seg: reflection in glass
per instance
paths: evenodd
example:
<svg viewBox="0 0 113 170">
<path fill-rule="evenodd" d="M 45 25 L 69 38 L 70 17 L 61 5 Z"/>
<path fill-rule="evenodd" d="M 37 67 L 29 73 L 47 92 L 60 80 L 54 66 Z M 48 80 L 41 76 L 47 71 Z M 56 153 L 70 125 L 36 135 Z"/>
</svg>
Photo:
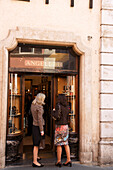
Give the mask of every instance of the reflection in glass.
<svg viewBox="0 0 113 170">
<path fill-rule="evenodd" d="M 33 47 L 32 48 L 29 46 L 24 46 L 17 48 L 11 52 L 10 53 L 10 68 L 15 68 L 15 67 L 19 69 L 21 68 L 26 69 L 26 68 L 29 69 L 33 68 L 37 69 L 41 69 L 42 71 L 49 72 L 57 72 L 61 71 L 65 73 L 70 72 L 74 73 L 77 72 L 77 55 L 73 54 L 72 49 L 68 47 L 63 49 L 59 48 L 56 49 L 51 47 L 52 48 L 44 47 L 37 47 L 39 46 Z M 25 52 L 24 53 L 20 53 L 19 49 L 21 49 L 19 48 L 24 49 Z M 18 65 L 16 64 L 17 62 L 18 64 Z"/>
<path fill-rule="evenodd" d="M 16 74 L 11 73 L 9 77 L 9 97 L 8 102 L 9 100 L 9 111 L 8 109 L 9 114 L 8 129 L 8 134 L 19 133 L 20 133 L 21 127 L 21 90 L 20 81 L 20 77 Z"/>
<path fill-rule="evenodd" d="M 67 98 L 69 109 L 69 128 L 71 132 L 76 132 L 75 125 L 75 118 L 76 114 L 75 105 L 76 104 L 75 101 L 75 76 L 62 76 L 64 77 L 59 77 L 58 80 L 58 94 L 65 94 L 65 95 Z"/>
</svg>

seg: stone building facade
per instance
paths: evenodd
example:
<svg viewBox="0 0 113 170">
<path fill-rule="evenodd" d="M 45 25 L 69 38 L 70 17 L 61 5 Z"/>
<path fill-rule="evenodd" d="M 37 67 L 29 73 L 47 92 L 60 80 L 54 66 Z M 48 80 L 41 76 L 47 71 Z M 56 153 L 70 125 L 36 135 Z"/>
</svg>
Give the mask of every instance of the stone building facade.
<svg viewBox="0 0 113 170">
<path fill-rule="evenodd" d="M 112 128 L 113 124 L 113 117 L 112 119 L 113 113 L 113 103 L 112 105 L 113 97 L 113 73 L 112 75 L 113 69 L 113 47 L 112 43 L 113 39 L 113 2 L 109 0 L 104 0 L 102 1 L 101 14 L 101 24 L 100 28 L 101 32 L 100 41 L 101 44 L 100 49 L 100 92 L 100 133 L 99 152 L 99 159 L 100 163 L 109 163 L 113 162 L 112 154 L 113 140 Z"/>
<path fill-rule="evenodd" d="M 109 0 L 94 1 L 84 0 L 74 1 L 74 7 L 70 5 L 71 1 L 67 0 L 63 1 L 59 0 L 51 1 L 47 5 L 45 1 L 33 0 L 29 1 L 9 0 L 1 0 L 0 3 L 0 53 L 0 118 L 1 122 L 0 127 L 0 166 L 1 168 L 5 166 L 6 137 L 7 123 L 7 111 L 8 87 L 8 57 L 9 51 L 13 50 L 20 43 L 24 43 L 41 45 L 42 44 L 50 46 L 71 46 L 76 54 L 80 55 L 79 92 L 79 157 L 80 163 L 94 163 L 98 164 L 113 163 L 112 154 L 113 135 L 112 131 L 113 121 L 113 115 L 112 117 L 113 107 L 112 101 L 113 95 L 113 61 L 112 57 L 113 53 L 113 47 L 112 43 L 113 39 L 113 33 L 112 29 L 113 25 L 113 2 Z M 89 6 L 91 2 L 93 2 L 92 8 Z"/>
</svg>

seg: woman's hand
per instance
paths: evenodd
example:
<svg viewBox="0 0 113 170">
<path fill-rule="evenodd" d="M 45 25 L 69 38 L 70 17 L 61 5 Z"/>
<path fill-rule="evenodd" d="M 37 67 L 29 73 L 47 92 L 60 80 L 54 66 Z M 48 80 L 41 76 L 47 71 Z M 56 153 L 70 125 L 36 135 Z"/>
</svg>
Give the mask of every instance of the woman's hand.
<svg viewBox="0 0 113 170">
<path fill-rule="evenodd" d="M 55 111 L 55 108 L 53 108 L 53 111 Z"/>
<path fill-rule="evenodd" d="M 44 134 L 44 131 L 41 131 L 41 136 L 45 135 Z"/>
</svg>

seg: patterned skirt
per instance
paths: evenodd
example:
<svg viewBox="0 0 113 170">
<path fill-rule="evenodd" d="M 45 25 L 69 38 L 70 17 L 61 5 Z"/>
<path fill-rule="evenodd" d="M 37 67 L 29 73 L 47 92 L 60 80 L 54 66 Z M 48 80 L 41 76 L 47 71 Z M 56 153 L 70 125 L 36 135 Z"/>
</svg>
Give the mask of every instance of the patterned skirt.
<svg viewBox="0 0 113 170">
<path fill-rule="evenodd" d="M 68 145 L 68 141 L 69 133 L 68 125 L 55 125 L 55 134 L 54 143 L 56 146 L 59 145 Z"/>
</svg>

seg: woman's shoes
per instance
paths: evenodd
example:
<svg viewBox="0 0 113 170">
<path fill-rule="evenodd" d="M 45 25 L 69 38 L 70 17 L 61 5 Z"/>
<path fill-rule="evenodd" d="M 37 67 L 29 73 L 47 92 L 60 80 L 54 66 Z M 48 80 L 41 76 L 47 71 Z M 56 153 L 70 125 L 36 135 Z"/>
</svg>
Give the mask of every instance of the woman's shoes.
<svg viewBox="0 0 113 170">
<path fill-rule="evenodd" d="M 38 162 L 42 159 L 40 157 L 37 157 L 37 162 Z M 33 159 L 32 157 L 32 161 L 33 163 Z"/>
<path fill-rule="evenodd" d="M 61 162 L 57 162 L 59 163 L 55 163 L 55 166 L 62 167 L 62 166 Z"/>
<path fill-rule="evenodd" d="M 43 167 L 44 165 L 43 164 L 37 165 L 33 163 L 32 166 L 35 167 Z"/>
<path fill-rule="evenodd" d="M 72 167 L 72 162 L 70 161 L 66 163 L 63 163 L 64 166 L 68 166 Z"/>
</svg>

